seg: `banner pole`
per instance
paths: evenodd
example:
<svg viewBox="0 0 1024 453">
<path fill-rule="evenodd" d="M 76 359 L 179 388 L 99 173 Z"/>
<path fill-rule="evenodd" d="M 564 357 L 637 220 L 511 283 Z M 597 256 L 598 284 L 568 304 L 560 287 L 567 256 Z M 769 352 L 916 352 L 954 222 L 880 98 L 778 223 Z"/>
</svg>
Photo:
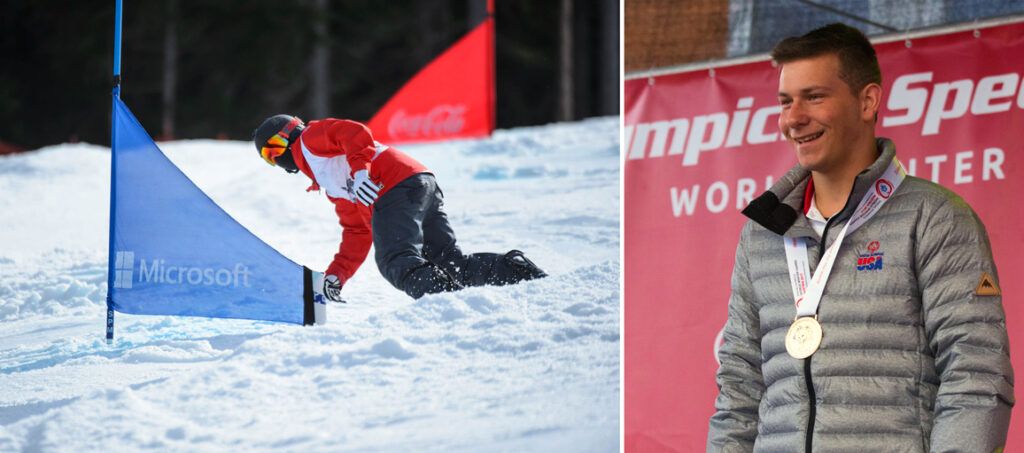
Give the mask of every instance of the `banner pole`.
<svg viewBox="0 0 1024 453">
<path fill-rule="evenodd" d="M 114 93 L 115 96 L 119 97 L 120 85 L 120 68 L 121 46 L 122 14 L 122 0 L 116 0 L 115 13 L 115 28 L 114 51 L 114 66 L 113 71 Z"/>
<path fill-rule="evenodd" d="M 116 104 L 119 100 L 120 84 L 120 65 L 121 43 L 122 13 L 122 0 L 116 0 L 115 13 L 114 64 L 113 73 L 113 83 L 111 119 L 111 163 L 110 186 L 110 213 L 108 243 L 108 288 L 106 300 L 107 309 L 105 341 L 112 345 L 114 336 L 114 308 L 112 295 L 115 278 L 115 256 L 114 237 L 116 198 L 116 149 L 115 145 L 116 135 L 117 113 Z"/>
<path fill-rule="evenodd" d="M 487 4 L 488 20 L 491 22 L 487 32 L 487 61 L 488 71 L 487 75 L 488 79 L 488 110 L 489 122 L 488 127 L 489 131 L 488 136 L 493 135 L 493 132 L 496 127 L 496 28 L 496 21 L 494 15 L 494 0 L 487 0 Z"/>
</svg>

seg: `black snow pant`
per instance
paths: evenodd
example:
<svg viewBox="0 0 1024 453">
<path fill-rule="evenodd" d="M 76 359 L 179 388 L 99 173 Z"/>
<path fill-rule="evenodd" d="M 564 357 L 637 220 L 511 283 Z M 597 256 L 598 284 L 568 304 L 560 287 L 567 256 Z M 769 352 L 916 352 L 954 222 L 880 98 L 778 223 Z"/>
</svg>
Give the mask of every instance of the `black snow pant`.
<svg viewBox="0 0 1024 453">
<path fill-rule="evenodd" d="M 408 177 L 380 197 L 373 206 L 372 234 L 375 251 L 375 258 L 379 271 L 392 285 L 414 298 L 419 298 L 425 294 L 456 290 L 468 286 L 511 283 L 524 279 L 516 275 L 516 270 L 505 261 L 505 255 L 493 253 L 464 254 L 456 243 L 455 235 L 443 210 L 443 194 L 437 185 L 434 176 L 427 172 Z"/>
</svg>

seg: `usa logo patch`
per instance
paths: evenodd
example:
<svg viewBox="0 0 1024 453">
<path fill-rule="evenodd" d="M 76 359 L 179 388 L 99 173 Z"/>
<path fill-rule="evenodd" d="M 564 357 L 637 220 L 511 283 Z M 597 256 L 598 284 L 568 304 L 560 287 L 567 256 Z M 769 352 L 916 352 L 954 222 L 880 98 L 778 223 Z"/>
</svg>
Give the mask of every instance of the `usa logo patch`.
<svg viewBox="0 0 1024 453">
<path fill-rule="evenodd" d="M 876 270 L 881 270 L 883 266 L 883 261 L 884 253 L 878 251 L 880 247 L 879 241 L 872 241 L 867 248 L 868 254 L 859 254 L 857 265 L 857 271 Z"/>
</svg>

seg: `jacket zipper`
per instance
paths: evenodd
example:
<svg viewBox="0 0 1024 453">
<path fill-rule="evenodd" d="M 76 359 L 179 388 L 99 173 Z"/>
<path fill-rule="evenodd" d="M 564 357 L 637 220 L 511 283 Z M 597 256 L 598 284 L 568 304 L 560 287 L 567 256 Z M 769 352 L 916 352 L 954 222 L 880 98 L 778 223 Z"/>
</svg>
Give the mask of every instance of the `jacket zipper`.
<svg viewBox="0 0 1024 453">
<path fill-rule="evenodd" d="M 805 447 L 805 453 L 812 453 L 812 446 L 813 430 L 815 425 L 816 409 L 816 395 L 811 374 L 811 363 L 812 355 L 804 359 L 805 384 L 807 388 L 809 399 L 809 414 Z M 827 234 L 832 223 L 837 217 L 847 209 L 853 197 L 853 190 L 856 185 L 856 178 L 854 184 L 842 208 L 830 217 L 827 221 L 821 235 L 821 240 L 819 244 L 819 262 L 825 251 Z M 867 173 L 869 169 L 864 169 L 857 177 Z"/>
<path fill-rule="evenodd" d="M 805 383 L 808 391 L 809 401 L 809 415 L 807 427 L 806 444 L 805 450 L 807 453 L 811 453 L 812 445 L 813 431 L 815 423 L 816 409 L 816 397 L 811 376 L 811 361 L 813 355 L 804 360 Z"/>
<path fill-rule="evenodd" d="M 807 389 L 809 401 L 809 409 L 805 447 L 805 453 L 812 453 L 812 443 L 816 414 L 816 393 L 814 389 L 811 373 L 811 364 L 813 354 L 804 360 L 804 364 L 805 384 Z M 824 253 L 827 235 L 833 219 L 837 217 L 838 212 L 827 221 L 824 229 L 821 235 L 821 240 L 819 244 L 819 262 Z"/>
</svg>

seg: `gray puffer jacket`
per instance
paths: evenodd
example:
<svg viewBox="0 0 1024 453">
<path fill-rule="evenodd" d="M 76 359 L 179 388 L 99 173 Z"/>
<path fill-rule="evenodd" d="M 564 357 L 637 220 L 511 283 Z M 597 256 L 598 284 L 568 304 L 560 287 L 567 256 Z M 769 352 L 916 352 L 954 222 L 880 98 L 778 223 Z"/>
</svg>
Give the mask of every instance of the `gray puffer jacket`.
<svg viewBox="0 0 1024 453">
<path fill-rule="evenodd" d="M 832 243 L 861 199 L 892 160 L 895 150 L 891 140 L 877 139 L 882 156 L 858 177 L 846 207 L 830 220 L 821 238 L 815 233 L 802 213 L 809 172 L 797 166 L 743 211 L 749 218 L 738 245 L 717 382 L 720 390 L 710 428 L 707 451 L 806 452 L 993 452 L 1005 443 L 1014 396 L 1004 312 L 999 295 L 977 295 L 985 274 L 998 289 L 998 280 L 985 227 L 972 209 L 954 193 L 928 181 L 909 176 L 876 215 L 843 241 L 817 313 L 824 333 L 820 349 L 807 359 L 794 359 L 785 352 L 784 337 L 796 314 L 781 235 L 806 238 L 812 273 L 825 248 Z"/>
</svg>

